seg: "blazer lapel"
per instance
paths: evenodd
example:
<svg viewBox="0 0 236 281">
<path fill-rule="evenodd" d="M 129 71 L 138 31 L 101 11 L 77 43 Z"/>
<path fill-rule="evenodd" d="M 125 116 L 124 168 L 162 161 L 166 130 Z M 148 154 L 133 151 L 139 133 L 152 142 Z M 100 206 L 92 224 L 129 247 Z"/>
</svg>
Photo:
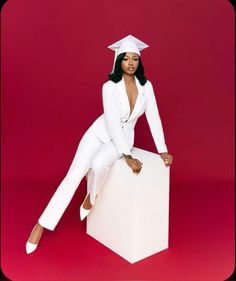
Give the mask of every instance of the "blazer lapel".
<svg viewBox="0 0 236 281">
<path fill-rule="evenodd" d="M 125 81 L 124 83 L 124 78 L 122 75 L 122 79 L 117 84 L 118 89 L 120 93 L 120 100 L 121 102 L 128 114 L 127 115 L 127 119 L 129 120 L 136 116 L 140 109 L 142 105 L 144 89 L 142 85 L 139 82 L 139 81 L 135 75 L 135 80 L 138 91 L 138 95 L 136 99 L 136 101 L 132 112 L 130 115 L 130 106 L 128 96 L 126 92 Z"/>
</svg>

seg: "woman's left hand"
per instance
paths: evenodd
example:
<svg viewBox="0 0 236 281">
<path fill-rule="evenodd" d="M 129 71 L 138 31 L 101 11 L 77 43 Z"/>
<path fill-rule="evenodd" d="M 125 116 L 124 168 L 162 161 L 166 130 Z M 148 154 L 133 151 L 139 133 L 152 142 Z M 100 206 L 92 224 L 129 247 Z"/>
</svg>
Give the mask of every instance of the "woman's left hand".
<svg viewBox="0 0 236 281">
<path fill-rule="evenodd" d="M 160 153 L 160 155 L 164 162 L 166 166 L 170 166 L 172 164 L 173 160 L 173 156 L 170 154 L 166 152 L 162 153 Z"/>
</svg>

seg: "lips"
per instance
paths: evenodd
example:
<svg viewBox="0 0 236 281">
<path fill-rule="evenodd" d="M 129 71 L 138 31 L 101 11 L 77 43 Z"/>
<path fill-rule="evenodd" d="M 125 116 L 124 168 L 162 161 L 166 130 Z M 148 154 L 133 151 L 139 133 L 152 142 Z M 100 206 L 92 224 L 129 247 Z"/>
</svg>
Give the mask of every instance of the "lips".
<svg viewBox="0 0 236 281">
<path fill-rule="evenodd" d="M 133 71 L 135 69 L 133 68 L 128 68 L 129 71 Z"/>
</svg>

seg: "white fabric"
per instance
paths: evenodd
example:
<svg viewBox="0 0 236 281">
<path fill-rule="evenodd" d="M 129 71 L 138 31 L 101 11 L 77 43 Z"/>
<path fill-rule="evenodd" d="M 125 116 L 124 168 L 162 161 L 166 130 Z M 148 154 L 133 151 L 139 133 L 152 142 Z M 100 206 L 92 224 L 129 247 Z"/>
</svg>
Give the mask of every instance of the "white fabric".
<svg viewBox="0 0 236 281">
<path fill-rule="evenodd" d="M 139 82 L 139 81 L 135 76 L 135 80 L 138 91 L 138 95 L 132 112 L 130 115 L 130 107 L 123 76 L 120 82 L 116 83 L 109 81 L 103 84 L 102 92 L 104 113 L 96 119 L 92 125 L 92 129 L 97 136 L 105 143 L 112 139 L 113 139 L 119 154 L 131 154 L 130 148 L 132 148 L 134 141 L 134 131 L 135 125 L 139 117 L 145 112 L 147 119 L 158 153 L 167 152 L 162 125 L 152 85 L 150 81 L 147 81 L 143 87 Z"/>
<path fill-rule="evenodd" d="M 131 42 L 131 43 L 135 44 L 135 45 L 139 52 L 148 47 L 149 47 L 148 45 L 139 39 L 131 35 L 129 35 L 112 44 L 107 47 L 111 49 L 114 51 L 118 50 L 123 45 L 127 42 Z M 128 50 L 123 48 L 125 50 L 123 51 L 128 51 Z M 121 53 L 120 51 L 119 53 Z"/>
<path fill-rule="evenodd" d="M 127 41 L 128 42 L 124 42 L 120 47 L 117 52 L 117 56 L 122 53 L 127 52 L 132 52 L 138 54 L 139 56 L 141 55 L 139 50 L 135 43 Z"/>
<path fill-rule="evenodd" d="M 96 200 L 96 203 L 87 218 L 87 223 L 86 230 L 88 234 L 125 259 L 132 263 L 136 262 L 149 256 L 168 248 L 169 210 L 169 174 L 170 168 L 165 166 L 162 160 L 158 154 L 136 148 L 132 148 L 132 154 L 143 163 L 142 171 L 138 174 L 134 174 L 123 158 L 118 159 L 111 167 L 109 176 L 99 195 Z"/>
<path fill-rule="evenodd" d="M 135 76 L 136 83 L 138 90 L 138 94 L 134 108 L 131 114 L 128 97 L 125 88 L 124 79 L 117 83 L 110 81 L 104 83 L 102 92 L 104 112 L 90 127 L 81 140 L 79 144 L 75 155 L 73 161 L 67 174 L 59 186 L 39 219 L 39 223 L 46 228 L 53 230 L 57 224 L 72 198 L 80 182 L 87 172 L 90 174 L 89 181 L 88 190 L 91 194 L 90 201 L 94 205 L 96 195 L 99 193 L 101 188 L 104 184 L 109 173 L 110 167 L 122 154 L 132 154 L 131 151 L 134 141 L 134 127 L 139 117 L 145 112 L 151 131 L 154 141 L 159 152 L 167 152 L 161 122 L 152 86 L 149 81 L 142 87 Z"/>
<path fill-rule="evenodd" d="M 93 206 L 94 204 L 96 195 L 99 193 L 101 188 L 104 184 L 109 173 L 110 167 L 119 156 L 112 140 L 105 144 L 101 142 L 91 130 L 91 128 L 89 128 L 80 141 L 73 160 L 69 169 L 65 177 L 56 190 L 43 212 L 38 221 L 42 226 L 53 231 L 71 200 L 81 181 L 88 171 L 89 176 L 87 190 L 90 195 L 90 201 Z"/>
</svg>

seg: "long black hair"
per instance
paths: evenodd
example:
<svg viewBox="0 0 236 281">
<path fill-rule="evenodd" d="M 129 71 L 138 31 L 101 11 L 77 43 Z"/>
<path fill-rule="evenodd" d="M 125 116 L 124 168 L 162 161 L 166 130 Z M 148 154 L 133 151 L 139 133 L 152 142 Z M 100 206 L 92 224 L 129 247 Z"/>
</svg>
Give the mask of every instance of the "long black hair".
<svg viewBox="0 0 236 281">
<path fill-rule="evenodd" d="M 115 66 L 114 73 L 110 73 L 108 76 L 108 79 L 116 83 L 120 81 L 122 79 L 123 71 L 121 65 L 121 63 L 124 58 L 126 54 L 126 52 L 125 52 L 118 55 L 115 62 Z M 134 74 L 137 78 L 142 86 L 143 85 L 148 81 L 144 75 L 144 69 L 140 56 L 139 57 L 139 61 L 137 69 L 135 73 Z"/>
</svg>

